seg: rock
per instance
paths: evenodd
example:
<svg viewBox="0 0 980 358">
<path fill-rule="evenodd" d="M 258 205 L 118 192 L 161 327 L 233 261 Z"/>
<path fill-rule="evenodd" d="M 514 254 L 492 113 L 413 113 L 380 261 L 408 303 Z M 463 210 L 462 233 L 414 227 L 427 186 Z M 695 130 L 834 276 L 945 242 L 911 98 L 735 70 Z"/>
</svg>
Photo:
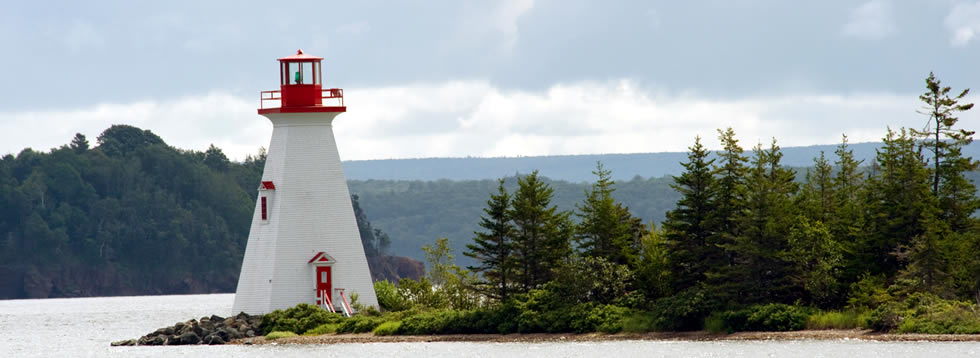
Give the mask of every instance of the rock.
<svg viewBox="0 0 980 358">
<path fill-rule="evenodd" d="M 147 340 L 147 345 L 163 345 L 166 343 L 167 339 L 168 336 L 162 335 L 157 335 Z"/>
<path fill-rule="evenodd" d="M 113 342 L 112 341 L 111 346 L 133 346 L 137 344 L 137 340 L 133 339 L 127 339 L 129 340 L 124 340 Z"/>
<path fill-rule="evenodd" d="M 224 318 L 216 315 L 212 315 L 209 320 L 213 323 L 224 321 Z"/>
<path fill-rule="evenodd" d="M 254 330 L 249 329 L 245 334 L 248 337 L 255 337 L 255 333 Z"/>
<path fill-rule="evenodd" d="M 149 334 L 149 335 L 153 336 L 158 335 L 172 335 L 176 333 L 173 327 L 163 327 Z"/>
<path fill-rule="evenodd" d="M 199 336 L 193 332 L 187 332 L 177 337 L 180 344 L 185 345 L 193 344 L 197 344 L 202 340 Z"/>
<path fill-rule="evenodd" d="M 216 334 L 212 334 L 207 336 L 204 338 L 203 343 L 210 345 L 216 345 L 225 344 L 226 342 L 220 335 Z"/>
</svg>

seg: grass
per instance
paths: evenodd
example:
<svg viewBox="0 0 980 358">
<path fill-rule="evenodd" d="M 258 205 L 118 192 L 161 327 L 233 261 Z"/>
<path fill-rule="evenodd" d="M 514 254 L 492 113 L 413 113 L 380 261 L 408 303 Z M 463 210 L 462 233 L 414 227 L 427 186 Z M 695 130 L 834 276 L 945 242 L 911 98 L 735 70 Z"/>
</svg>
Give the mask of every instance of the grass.
<svg viewBox="0 0 980 358">
<path fill-rule="evenodd" d="M 401 325 L 401 321 L 388 321 L 390 322 L 385 322 L 375 327 L 373 331 L 374 335 L 379 336 L 384 336 L 393 335 L 397 333 Z"/>
<path fill-rule="evenodd" d="M 296 333 L 288 331 L 273 331 L 266 335 L 265 336 L 266 339 L 271 340 L 279 339 L 281 338 L 296 337 L 297 335 Z"/>
<path fill-rule="evenodd" d="M 807 324 L 807 329 L 815 330 L 836 329 L 851 329 L 864 328 L 870 312 L 844 311 L 826 311 L 813 314 L 809 317 Z"/>
<path fill-rule="evenodd" d="M 319 335 L 336 333 L 337 329 L 341 325 L 337 323 L 327 323 L 318 326 L 304 333 L 303 335 Z"/>
</svg>

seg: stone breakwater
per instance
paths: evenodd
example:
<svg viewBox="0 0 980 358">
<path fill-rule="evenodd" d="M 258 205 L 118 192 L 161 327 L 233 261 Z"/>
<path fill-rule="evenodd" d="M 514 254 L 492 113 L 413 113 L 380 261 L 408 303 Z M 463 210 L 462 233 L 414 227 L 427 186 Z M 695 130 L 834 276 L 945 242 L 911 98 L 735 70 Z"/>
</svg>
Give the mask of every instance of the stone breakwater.
<svg viewBox="0 0 980 358">
<path fill-rule="evenodd" d="M 262 321 L 262 315 L 253 316 L 243 313 L 227 318 L 214 315 L 177 323 L 172 326 L 160 328 L 139 338 L 112 342 L 110 346 L 159 345 L 180 345 L 203 344 L 213 345 L 224 344 L 234 339 L 253 337 L 261 333 L 259 328 Z"/>
</svg>

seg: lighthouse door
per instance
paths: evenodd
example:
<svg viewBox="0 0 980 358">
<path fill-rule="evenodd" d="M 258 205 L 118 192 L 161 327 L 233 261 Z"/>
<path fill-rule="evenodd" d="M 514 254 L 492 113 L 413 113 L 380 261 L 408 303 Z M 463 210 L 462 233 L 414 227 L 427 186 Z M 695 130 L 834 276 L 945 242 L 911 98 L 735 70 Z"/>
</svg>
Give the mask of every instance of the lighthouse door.
<svg viewBox="0 0 980 358">
<path fill-rule="evenodd" d="M 332 291 L 332 287 L 331 266 L 316 266 L 316 287 L 318 300 L 317 305 L 324 305 L 333 300 L 331 299 L 324 302 L 323 294 L 330 295 Z"/>
</svg>

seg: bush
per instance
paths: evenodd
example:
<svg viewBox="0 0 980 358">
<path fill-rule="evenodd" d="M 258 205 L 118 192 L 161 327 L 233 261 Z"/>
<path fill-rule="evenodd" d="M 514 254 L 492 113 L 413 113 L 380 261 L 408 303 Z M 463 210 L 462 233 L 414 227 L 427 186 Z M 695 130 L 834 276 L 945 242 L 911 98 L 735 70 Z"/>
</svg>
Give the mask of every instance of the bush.
<svg viewBox="0 0 980 358">
<path fill-rule="evenodd" d="M 357 315 L 343 321 L 336 329 L 336 333 L 358 333 L 371 332 L 376 327 L 385 321 L 384 318 L 367 316 Z"/>
<path fill-rule="evenodd" d="M 296 333 L 288 331 L 274 331 L 265 335 L 265 338 L 269 340 L 273 340 L 283 338 L 292 337 L 296 337 L 297 335 Z"/>
<path fill-rule="evenodd" d="M 616 333 L 623 330 L 623 321 L 630 311 L 628 308 L 609 305 L 580 304 L 571 308 L 569 316 L 570 317 L 569 328 L 577 333 L 597 332 Z"/>
<path fill-rule="evenodd" d="M 412 306 L 411 302 L 401 295 L 397 286 L 391 282 L 385 281 L 376 281 L 374 284 L 374 288 L 376 292 L 378 303 L 381 308 L 388 311 L 402 311 L 410 309 Z"/>
<path fill-rule="evenodd" d="M 655 321 L 655 325 L 658 330 L 667 331 L 685 331 L 698 330 L 703 328 L 704 320 L 713 310 L 715 306 L 714 302 L 705 295 L 703 290 L 695 287 L 682 291 L 676 295 L 663 298 L 656 301 L 654 312 L 656 317 Z"/>
<path fill-rule="evenodd" d="M 980 312 L 977 312 L 977 306 L 971 303 L 953 300 L 946 300 L 934 295 L 926 293 L 914 293 L 902 302 L 892 302 L 882 305 L 873 311 L 868 319 L 868 326 L 877 331 L 897 331 L 903 333 L 956 334 L 975 334 L 980 333 Z"/>
<path fill-rule="evenodd" d="M 723 327 L 729 332 L 746 331 L 791 331 L 805 329 L 810 316 L 804 308 L 782 304 L 754 305 L 748 308 L 739 310 L 722 312 L 720 317 L 723 324 L 719 327 L 718 322 L 712 322 L 713 330 Z"/>
<path fill-rule="evenodd" d="M 648 332 L 657 330 L 657 318 L 656 313 L 644 311 L 635 311 L 623 318 L 622 323 L 622 331 L 627 332 L 632 332 L 636 333 L 643 332 Z"/>
<path fill-rule="evenodd" d="M 317 306 L 306 304 L 300 304 L 284 311 L 278 310 L 265 315 L 262 321 L 261 329 L 264 334 L 274 331 L 289 331 L 298 334 L 302 334 L 307 331 L 327 323 L 337 323 L 344 319 L 340 314 L 328 312 Z"/>
<path fill-rule="evenodd" d="M 401 325 L 401 321 L 388 321 L 390 322 L 385 322 L 375 327 L 373 331 L 374 335 L 379 336 L 384 336 L 393 335 L 398 332 Z"/>
</svg>

